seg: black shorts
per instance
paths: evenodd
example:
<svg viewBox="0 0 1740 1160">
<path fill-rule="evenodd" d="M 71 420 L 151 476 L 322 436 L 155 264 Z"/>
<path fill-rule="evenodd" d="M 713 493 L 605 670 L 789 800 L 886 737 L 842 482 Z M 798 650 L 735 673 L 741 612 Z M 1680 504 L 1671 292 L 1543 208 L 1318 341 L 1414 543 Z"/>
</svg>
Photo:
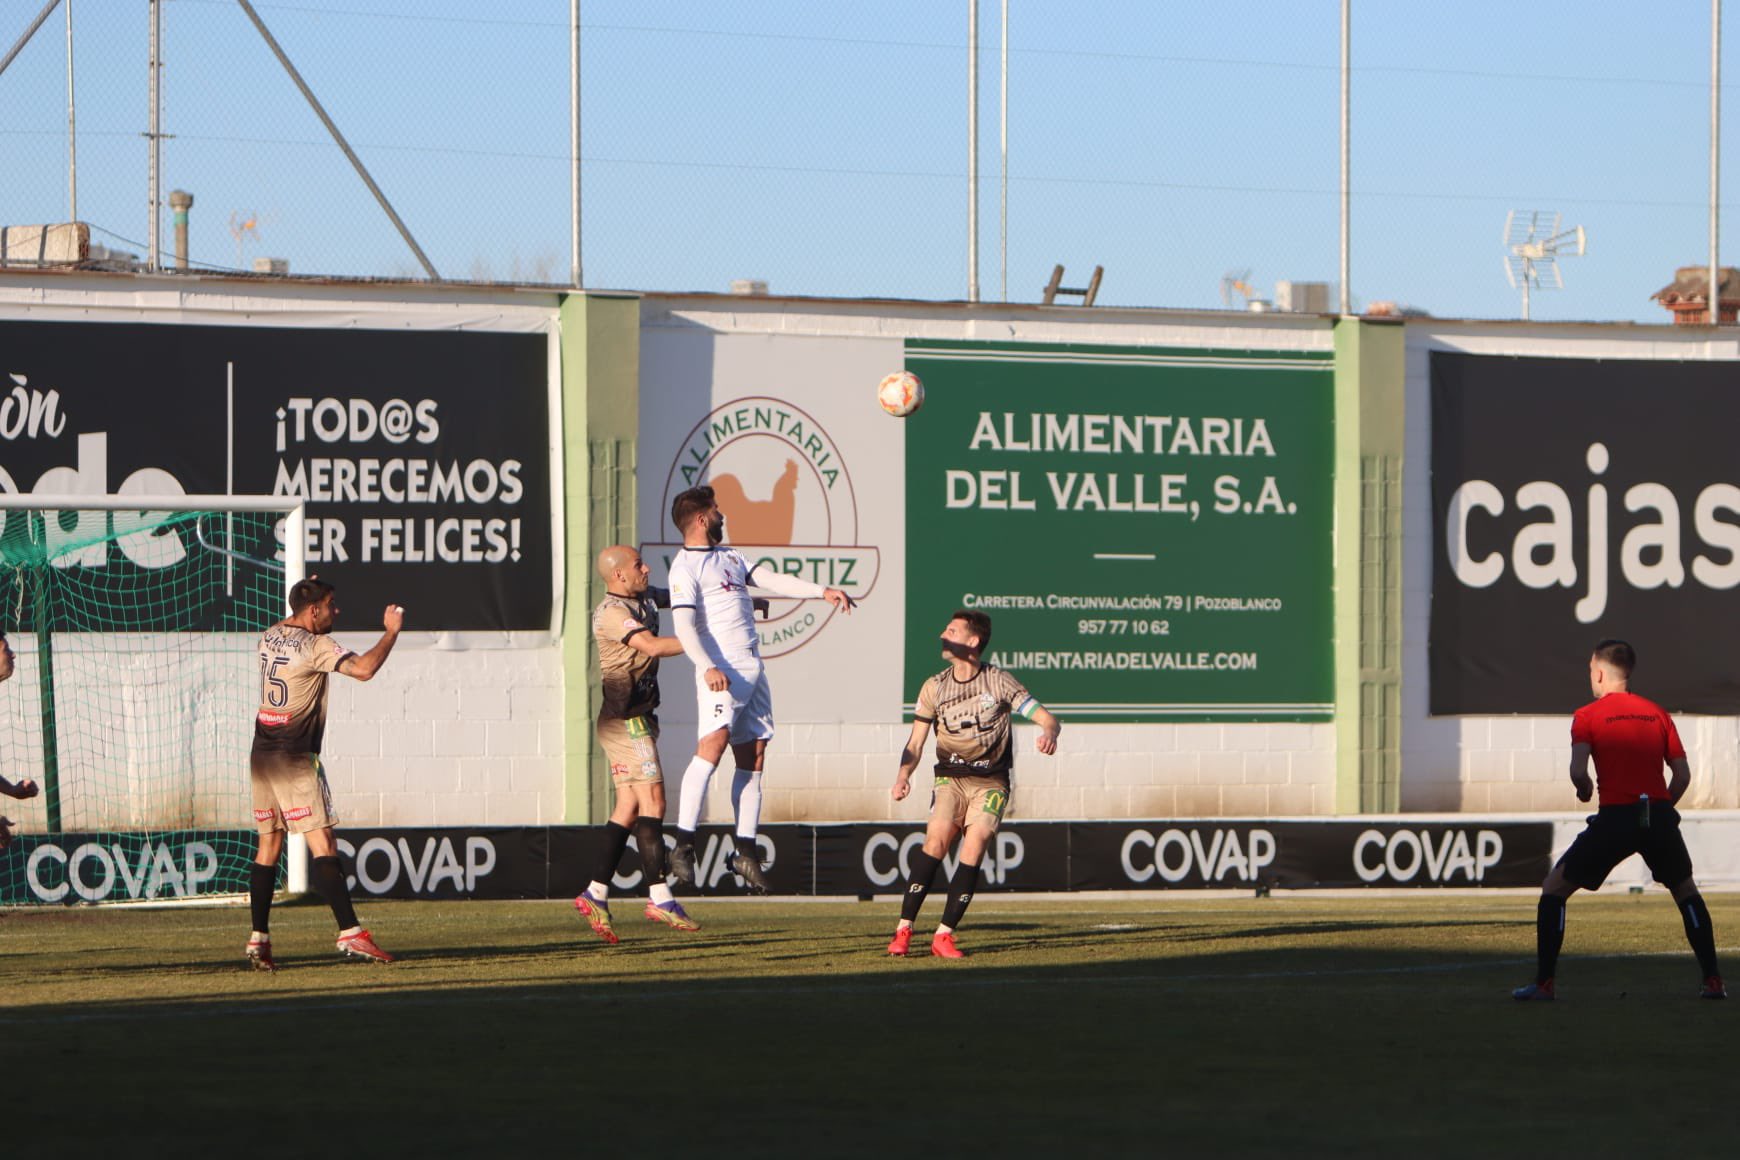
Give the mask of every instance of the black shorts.
<svg viewBox="0 0 1740 1160">
<path fill-rule="evenodd" d="M 1638 805 L 1601 806 L 1588 820 L 1588 824 L 1559 861 L 1566 879 L 1578 888 L 1598 890 L 1614 867 L 1633 854 L 1641 855 L 1656 881 L 1671 889 L 1690 879 L 1693 872 L 1692 862 L 1680 829 L 1680 814 L 1664 801 L 1653 801 L 1650 808 L 1648 826 L 1641 825 Z"/>
</svg>

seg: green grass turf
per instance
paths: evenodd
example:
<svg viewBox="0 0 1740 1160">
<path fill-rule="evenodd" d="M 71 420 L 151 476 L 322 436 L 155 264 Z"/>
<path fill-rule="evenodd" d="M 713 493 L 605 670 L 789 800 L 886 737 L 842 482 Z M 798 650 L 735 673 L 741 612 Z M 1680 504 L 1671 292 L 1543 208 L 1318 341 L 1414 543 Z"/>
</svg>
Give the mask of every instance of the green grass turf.
<svg viewBox="0 0 1740 1160">
<path fill-rule="evenodd" d="M 896 913 L 892 903 L 694 903 L 703 931 L 684 935 L 644 921 L 633 898 L 616 902 L 620 946 L 601 945 L 565 903 L 366 903 L 363 916 L 399 964 L 345 963 L 332 952 L 331 916 L 320 906 L 279 907 L 272 924 L 281 970 L 269 976 L 244 969 L 245 909 L 9 911 L 0 916 L 0 1040 L 9 1074 L 8 1151 L 89 1154 L 105 1146 L 145 1155 L 439 1155 L 555 1148 L 582 1156 L 1125 1155 L 1622 1156 L 1731 1154 L 1736 1120 L 1722 1082 L 1731 1072 L 1740 1002 L 1702 1003 L 1677 912 L 1664 894 L 1574 897 L 1557 1004 L 1514 1004 L 1508 990 L 1533 976 L 1533 897 L 1398 896 L 976 902 L 959 936 L 968 961 L 891 960 L 882 953 Z M 1740 895 L 1710 896 L 1718 940 L 1740 930 Z M 927 934 L 941 908 L 933 901 L 919 927 Z"/>
</svg>

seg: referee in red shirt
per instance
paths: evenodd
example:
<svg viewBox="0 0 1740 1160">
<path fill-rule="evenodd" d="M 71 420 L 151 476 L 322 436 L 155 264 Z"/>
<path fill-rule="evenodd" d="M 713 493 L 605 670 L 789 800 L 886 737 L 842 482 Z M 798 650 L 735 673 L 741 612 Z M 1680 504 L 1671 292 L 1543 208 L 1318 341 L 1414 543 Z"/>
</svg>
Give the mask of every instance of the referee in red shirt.
<svg viewBox="0 0 1740 1160">
<path fill-rule="evenodd" d="M 1704 979 L 1701 998 L 1722 999 L 1727 996 L 1719 971 L 1710 914 L 1695 884 L 1691 859 L 1682 835 L 1677 804 L 1689 787 L 1690 771 L 1683 745 L 1668 713 L 1653 702 L 1629 691 L 1628 683 L 1636 662 L 1635 650 L 1625 640 L 1601 640 L 1588 661 L 1593 700 L 1573 715 L 1570 775 L 1579 801 L 1588 802 L 1599 784 L 1599 806 L 1586 827 L 1547 876 L 1537 910 L 1538 967 L 1535 981 L 1512 992 L 1517 1000 L 1554 1000 L 1556 963 L 1563 940 L 1567 898 L 1578 889 L 1598 890 L 1615 865 L 1633 854 L 1641 855 L 1656 880 L 1671 890 Z M 1597 779 L 1592 781 L 1587 769 L 1593 757 Z M 1663 763 L 1672 771 L 1671 783 L 1663 777 Z"/>
</svg>

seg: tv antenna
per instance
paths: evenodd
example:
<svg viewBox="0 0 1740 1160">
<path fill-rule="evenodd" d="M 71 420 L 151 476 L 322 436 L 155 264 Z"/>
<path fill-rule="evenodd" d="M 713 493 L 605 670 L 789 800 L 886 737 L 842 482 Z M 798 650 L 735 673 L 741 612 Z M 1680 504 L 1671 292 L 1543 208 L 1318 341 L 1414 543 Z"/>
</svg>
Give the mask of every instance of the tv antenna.
<svg viewBox="0 0 1740 1160">
<path fill-rule="evenodd" d="M 1220 280 L 1220 298 L 1224 309 L 1249 309 L 1251 301 L 1259 299 L 1259 295 L 1250 283 L 1252 272 L 1250 268 L 1229 270 Z M 1235 296 L 1239 299 L 1239 304 L 1235 306 Z"/>
<path fill-rule="evenodd" d="M 1522 320 L 1529 321 L 1531 288 L 1563 289 L 1563 280 L 1557 261 L 1560 256 L 1582 256 L 1587 248 L 1584 228 L 1580 226 L 1560 230 L 1561 216 L 1558 212 L 1512 210 L 1507 214 L 1504 236 L 1504 257 L 1506 277 L 1511 288 L 1521 288 Z"/>
</svg>

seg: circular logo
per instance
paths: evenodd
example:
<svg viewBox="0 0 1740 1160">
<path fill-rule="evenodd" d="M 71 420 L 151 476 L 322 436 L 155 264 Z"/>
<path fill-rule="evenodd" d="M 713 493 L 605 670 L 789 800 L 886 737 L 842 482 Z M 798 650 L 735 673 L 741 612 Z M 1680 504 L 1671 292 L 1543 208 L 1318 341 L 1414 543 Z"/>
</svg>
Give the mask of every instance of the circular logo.
<svg viewBox="0 0 1740 1160">
<path fill-rule="evenodd" d="M 844 591 L 855 600 L 869 594 L 879 569 L 878 549 L 858 543 L 858 513 L 851 476 L 834 440 L 812 416 L 788 402 L 768 397 L 746 397 L 723 403 L 696 424 L 684 440 L 667 475 L 659 510 L 667 513 L 676 495 L 693 486 L 711 485 L 725 520 L 726 542 L 743 554 L 752 567 L 771 569 Z M 837 610 L 821 599 L 773 598 L 764 619 L 758 617 L 761 655 L 770 658 L 794 652 L 815 638 Z M 648 562 L 665 566 L 681 543 L 646 544 Z"/>
</svg>

